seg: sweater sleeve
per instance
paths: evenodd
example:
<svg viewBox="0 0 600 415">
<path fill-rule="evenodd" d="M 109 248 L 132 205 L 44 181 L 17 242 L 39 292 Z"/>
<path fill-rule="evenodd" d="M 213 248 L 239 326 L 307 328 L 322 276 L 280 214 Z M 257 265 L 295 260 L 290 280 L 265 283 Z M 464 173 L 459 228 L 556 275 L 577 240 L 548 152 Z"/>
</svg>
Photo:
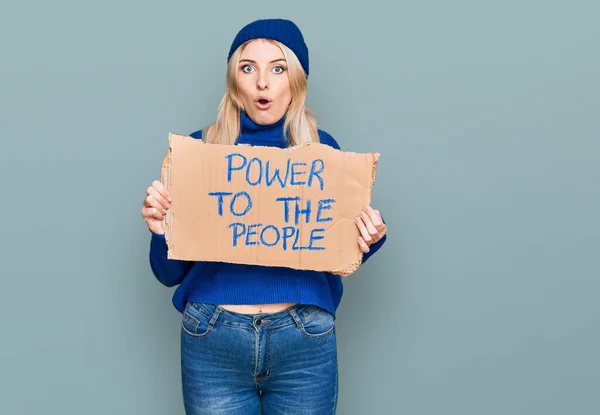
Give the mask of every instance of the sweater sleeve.
<svg viewBox="0 0 600 415">
<path fill-rule="evenodd" d="M 324 131 L 319 129 L 318 132 L 319 138 L 321 143 L 324 144 L 328 145 L 334 148 L 339 150 L 340 148 L 339 144 L 337 142 L 331 135 Z"/>
<path fill-rule="evenodd" d="M 339 145 L 335 139 L 331 135 L 326 132 L 322 130 L 318 130 L 319 136 L 321 143 L 326 144 L 336 149 L 341 149 Z M 369 252 L 363 254 L 363 258 L 362 262 L 363 264 L 374 254 L 378 251 L 385 242 L 387 238 L 387 234 L 377 242 L 371 245 Z M 385 224 L 385 221 L 382 214 L 382 219 Z"/>
<path fill-rule="evenodd" d="M 149 256 L 149 261 L 151 269 L 153 273 L 159 282 L 168 287 L 172 287 L 181 283 L 193 265 L 194 261 L 189 261 L 169 259 L 167 255 L 168 249 L 164 233 L 160 234 L 150 231 L 151 234 Z M 198 130 L 189 135 L 197 139 L 201 139 L 202 135 L 202 130 Z"/>
<path fill-rule="evenodd" d="M 326 272 L 325 274 L 329 287 L 334 304 L 334 308 L 337 309 L 341 301 L 342 296 L 344 288 L 342 278 L 341 276 Z"/>
<path fill-rule="evenodd" d="M 153 273 L 160 283 L 168 287 L 172 287 L 180 283 L 193 265 L 193 261 L 176 260 L 167 258 L 167 246 L 164 234 L 158 234 L 151 231 L 151 236 L 149 258 L 151 268 Z"/>
</svg>

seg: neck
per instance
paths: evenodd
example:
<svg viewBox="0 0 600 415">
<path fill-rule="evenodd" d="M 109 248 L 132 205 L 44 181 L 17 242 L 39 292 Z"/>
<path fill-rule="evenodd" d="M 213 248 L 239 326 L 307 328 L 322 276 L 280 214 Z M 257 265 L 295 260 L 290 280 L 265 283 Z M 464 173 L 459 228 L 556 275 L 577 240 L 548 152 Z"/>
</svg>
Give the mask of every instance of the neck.
<svg viewBox="0 0 600 415">
<path fill-rule="evenodd" d="M 279 120 L 273 124 L 265 125 L 261 125 L 254 122 L 247 114 L 248 113 L 242 111 L 240 115 L 240 134 L 236 143 L 239 144 L 249 144 L 257 146 L 273 146 L 282 148 L 286 147 L 286 140 L 284 137 L 284 131 L 285 115 Z"/>
</svg>

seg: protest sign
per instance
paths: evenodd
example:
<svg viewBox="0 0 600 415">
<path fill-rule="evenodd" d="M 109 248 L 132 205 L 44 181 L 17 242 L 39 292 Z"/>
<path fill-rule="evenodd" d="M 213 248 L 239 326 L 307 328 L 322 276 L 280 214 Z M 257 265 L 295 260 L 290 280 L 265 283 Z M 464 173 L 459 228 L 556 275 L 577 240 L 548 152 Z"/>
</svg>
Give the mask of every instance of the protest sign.
<svg viewBox="0 0 600 415">
<path fill-rule="evenodd" d="M 281 149 L 273 147 L 212 144 L 185 135 L 169 134 L 169 150 L 163 164 L 161 179 L 172 196 L 172 203 L 164 222 L 169 258 L 176 259 L 282 266 L 300 269 L 328 271 L 345 277 L 360 267 L 362 256 L 357 240 L 360 234 L 354 220 L 370 202 L 379 153 L 362 154 L 338 150 L 320 143 L 313 143 Z"/>
</svg>

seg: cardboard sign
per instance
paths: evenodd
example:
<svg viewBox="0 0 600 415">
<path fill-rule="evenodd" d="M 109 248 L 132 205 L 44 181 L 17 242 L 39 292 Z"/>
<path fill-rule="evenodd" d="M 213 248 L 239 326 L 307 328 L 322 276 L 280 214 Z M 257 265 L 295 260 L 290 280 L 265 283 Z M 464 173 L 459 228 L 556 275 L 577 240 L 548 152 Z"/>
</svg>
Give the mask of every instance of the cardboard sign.
<svg viewBox="0 0 600 415">
<path fill-rule="evenodd" d="M 168 153 L 163 164 L 161 179 L 172 196 L 172 202 L 164 223 L 169 258 L 177 259 L 282 266 L 300 269 L 328 271 L 345 277 L 360 267 L 362 256 L 357 240 L 360 233 L 353 219 L 371 202 L 371 190 L 375 181 L 378 153 L 361 154 L 341 151 L 320 143 L 314 143 L 282 149 L 273 147 L 211 144 L 185 135 L 170 134 Z"/>
</svg>

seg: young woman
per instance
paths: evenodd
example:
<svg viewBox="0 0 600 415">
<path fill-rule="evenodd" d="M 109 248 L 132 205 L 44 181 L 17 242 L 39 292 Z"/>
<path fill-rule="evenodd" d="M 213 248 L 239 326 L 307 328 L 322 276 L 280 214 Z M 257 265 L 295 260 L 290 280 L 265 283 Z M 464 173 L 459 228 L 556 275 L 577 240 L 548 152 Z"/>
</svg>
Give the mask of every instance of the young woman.
<svg viewBox="0 0 600 415">
<path fill-rule="evenodd" d="M 329 273 L 253 265 L 173 260 L 168 259 L 162 221 L 171 203 L 171 196 L 159 181 L 154 181 L 148 190 L 141 212 L 151 233 L 150 264 L 155 277 L 167 287 L 177 286 L 172 302 L 182 314 L 181 341 L 181 364 L 184 405 L 188 414 L 285 414 L 334 414 L 337 402 L 338 380 L 335 328 L 335 312 L 341 300 L 343 289 L 341 277 Z M 215 123 L 190 135 L 209 143 L 248 144 L 283 148 L 309 141 L 322 143 L 340 149 L 335 139 L 320 129 L 305 107 L 309 61 L 308 51 L 301 32 L 292 21 L 279 19 L 267 19 L 253 22 L 242 28 L 235 38 L 229 51 L 225 94 L 220 104 Z M 364 254 L 363 263 L 385 242 L 387 229 L 379 212 L 367 206 L 355 220 L 360 234 L 356 242 Z"/>
</svg>

